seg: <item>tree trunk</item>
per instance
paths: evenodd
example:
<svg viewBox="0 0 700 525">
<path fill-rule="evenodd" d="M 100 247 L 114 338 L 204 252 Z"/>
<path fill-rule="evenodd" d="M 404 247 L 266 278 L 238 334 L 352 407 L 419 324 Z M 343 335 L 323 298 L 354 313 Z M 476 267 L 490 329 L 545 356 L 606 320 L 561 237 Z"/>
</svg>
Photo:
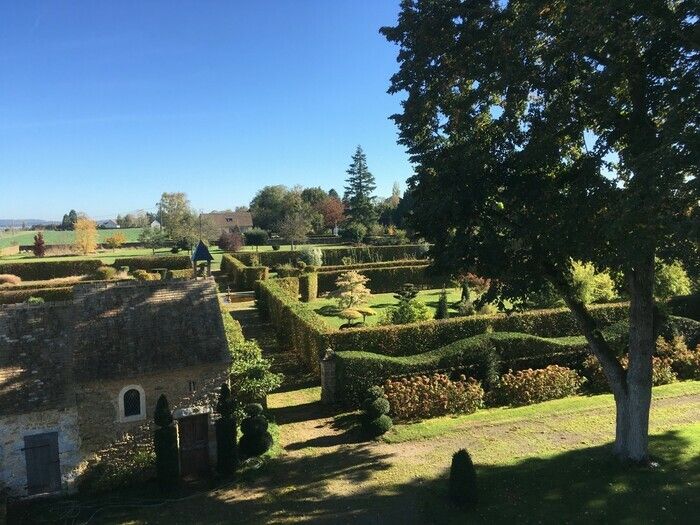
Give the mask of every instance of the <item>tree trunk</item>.
<svg viewBox="0 0 700 525">
<path fill-rule="evenodd" d="M 577 299 L 565 280 L 557 279 L 552 280 L 576 318 L 594 354 L 600 363 L 613 393 L 616 404 L 616 434 L 614 448 L 615 455 L 622 460 L 643 463 L 648 462 L 648 431 L 652 381 L 652 358 L 655 345 L 654 330 L 654 315 L 655 307 L 653 295 L 654 269 L 654 254 L 648 256 L 631 271 L 628 278 L 630 297 L 629 362 L 627 370 L 624 369 L 598 328 L 595 320 L 583 303 Z"/>
</svg>

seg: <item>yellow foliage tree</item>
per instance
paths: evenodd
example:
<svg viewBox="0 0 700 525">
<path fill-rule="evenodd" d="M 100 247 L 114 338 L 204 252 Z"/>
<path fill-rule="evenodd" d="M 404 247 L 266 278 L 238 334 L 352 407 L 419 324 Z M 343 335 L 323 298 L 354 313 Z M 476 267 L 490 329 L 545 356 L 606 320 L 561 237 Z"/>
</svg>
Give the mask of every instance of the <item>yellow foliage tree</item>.
<svg viewBox="0 0 700 525">
<path fill-rule="evenodd" d="M 118 232 L 113 235 L 108 237 L 104 241 L 104 245 L 111 249 L 115 249 L 120 247 L 126 242 L 126 238 L 124 234 L 120 232 Z"/>
<path fill-rule="evenodd" d="M 84 255 L 92 253 L 96 250 L 97 242 L 97 230 L 95 222 L 86 217 L 79 217 L 74 225 L 75 237 L 73 246 L 75 251 Z"/>
</svg>

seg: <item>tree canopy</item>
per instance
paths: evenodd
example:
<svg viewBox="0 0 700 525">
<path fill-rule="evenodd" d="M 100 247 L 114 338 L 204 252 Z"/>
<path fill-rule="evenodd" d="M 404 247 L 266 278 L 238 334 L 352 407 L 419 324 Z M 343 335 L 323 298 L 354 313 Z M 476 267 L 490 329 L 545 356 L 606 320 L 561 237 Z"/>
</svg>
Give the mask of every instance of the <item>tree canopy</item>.
<svg viewBox="0 0 700 525">
<path fill-rule="evenodd" d="M 654 332 L 653 282 L 655 257 L 698 264 L 698 100 L 700 96 L 696 8 L 694 2 L 581 2 L 532 0 L 419 2 L 404 0 L 397 26 L 381 29 L 385 37 L 399 45 L 400 70 L 393 76 L 390 92 L 406 94 L 402 112 L 394 117 L 417 172 L 408 182 L 414 203 L 412 226 L 435 244 L 434 255 L 439 263 L 454 270 L 469 269 L 493 280 L 486 300 L 521 300 L 553 283 L 574 312 L 614 391 L 618 407 L 616 451 L 622 457 L 643 461 L 647 456 L 647 434 Z M 630 366 L 625 371 L 605 342 L 584 305 L 576 299 L 570 276 L 572 260 L 582 260 L 623 275 L 631 301 Z"/>
</svg>

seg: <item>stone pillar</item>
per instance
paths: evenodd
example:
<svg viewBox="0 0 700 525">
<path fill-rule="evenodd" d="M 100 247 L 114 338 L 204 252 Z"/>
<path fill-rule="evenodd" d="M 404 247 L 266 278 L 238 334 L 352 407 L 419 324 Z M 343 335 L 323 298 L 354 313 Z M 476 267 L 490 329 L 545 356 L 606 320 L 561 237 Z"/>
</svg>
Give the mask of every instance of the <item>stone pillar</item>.
<svg viewBox="0 0 700 525">
<path fill-rule="evenodd" d="M 321 380 L 321 385 L 322 389 L 321 394 L 321 404 L 335 404 L 336 378 L 336 364 L 335 355 L 332 349 L 328 348 L 320 362 Z"/>
</svg>

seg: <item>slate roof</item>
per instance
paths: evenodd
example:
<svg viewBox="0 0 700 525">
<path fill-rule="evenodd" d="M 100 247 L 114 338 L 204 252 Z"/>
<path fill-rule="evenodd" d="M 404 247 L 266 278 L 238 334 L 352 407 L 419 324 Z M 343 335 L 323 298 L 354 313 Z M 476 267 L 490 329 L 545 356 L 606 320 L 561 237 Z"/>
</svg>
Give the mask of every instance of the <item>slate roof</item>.
<svg viewBox="0 0 700 525">
<path fill-rule="evenodd" d="M 200 240 L 192 255 L 192 261 L 196 262 L 201 261 L 212 261 L 213 257 L 204 242 Z"/>
</svg>

